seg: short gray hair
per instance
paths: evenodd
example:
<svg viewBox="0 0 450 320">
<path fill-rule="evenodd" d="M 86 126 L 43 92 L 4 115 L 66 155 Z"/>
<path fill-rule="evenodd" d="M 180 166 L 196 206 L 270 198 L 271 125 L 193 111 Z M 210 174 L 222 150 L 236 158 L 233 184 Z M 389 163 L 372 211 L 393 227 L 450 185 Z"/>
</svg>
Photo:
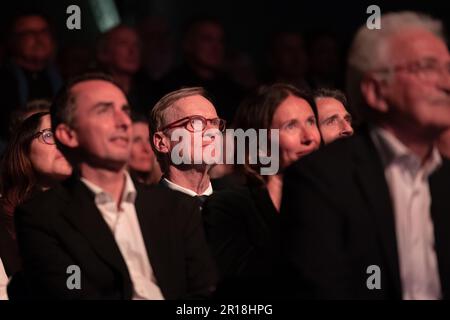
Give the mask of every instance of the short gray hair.
<svg viewBox="0 0 450 320">
<path fill-rule="evenodd" d="M 393 35 L 403 30 L 413 28 L 426 30 L 434 34 L 445 41 L 444 31 L 442 22 L 427 15 L 420 13 L 409 11 L 404 11 L 400 12 L 393 12 L 382 15 L 381 20 L 381 29 L 368 29 L 366 25 L 361 26 L 357 32 L 350 48 L 347 63 L 347 75 L 346 84 L 349 103 L 358 109 L 365 103 L 360 90 L 360 83 L 364 74 L 372 70 L 382 67 L 386 67 L 389 61 L 387 44 L 387 40 Z"/>
<path fill-rule="evenodd" d="M 182 89 L 171 92 L 167 94 L 159 100 L 150 112 L 149 117 L 149 127 L 152 133 L 159 131 L 166 123 L 167 119 L 167 115 L 172 107 L 180 100 L 184 98 L 196 95 L 202 96 L 210 100 L 207 95 L 205 89 L 201 87 L 188 87 Z"/>
</svg>

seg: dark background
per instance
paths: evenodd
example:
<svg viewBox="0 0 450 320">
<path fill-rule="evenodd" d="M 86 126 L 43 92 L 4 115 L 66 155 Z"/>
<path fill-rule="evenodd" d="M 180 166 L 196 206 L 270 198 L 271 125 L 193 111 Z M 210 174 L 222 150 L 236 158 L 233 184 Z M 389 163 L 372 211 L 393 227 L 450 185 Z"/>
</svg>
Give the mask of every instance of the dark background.
<svg viewBox="0 0 450 320">
<path fill-rule="evenodd" d="M 368 16 L 366 10 L 369 5 L 374 4 L 380 6 L 382 12 L 401 10 L 416 10 L 428 13 L 443 20 L 448 27 L 450 17 L 449 6 L 446 1 L 406 0 L 363 1 L 299 0 L 242 1 L 222 0 L 114 0 L 122 22 L 132 25 L 146 16 L 161 16 L 167 19 L 171 27 L 175 39 L 179 38 L 181 29 L 185 21 L 194 15 L 205 14 L 212 15 L 221 19 L 225 26 L 228 46 L 247 52 L 256 60 L 260 60 L 264 51 L 267 38 L 271 31 L 282 26 L 288 26 L 302 31 L 307 35 L 318 30 L 334 31 L 344 49 L 347 47 L 356 29 L 367 20 Z M 57 38 L 60 47 L 77 44 L 93 45 L 99 32 L 88 0 L 15 0 L 1 3 L 3 8 L 0 13 L 0 19 L 4 36 L 6 23 L 15 13 L 21 11 L 37 10 L 49 16 L 56 30 Z M 66 8 L 72 4 L 80 5 L 82 17 L 82 30 L 67 30 L 66 25 Z"/>
</svg>

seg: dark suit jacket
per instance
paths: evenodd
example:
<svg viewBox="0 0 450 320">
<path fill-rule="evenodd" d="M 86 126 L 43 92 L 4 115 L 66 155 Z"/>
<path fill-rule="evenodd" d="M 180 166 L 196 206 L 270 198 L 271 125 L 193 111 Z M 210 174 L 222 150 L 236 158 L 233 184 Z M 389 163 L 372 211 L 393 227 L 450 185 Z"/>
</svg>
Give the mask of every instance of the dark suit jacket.
<svg viewBox="0 0 450 320">
<path fill-rule="evenodd" d="M 207 238 L 213 254 L 221 274 L 221 282 L 217 289 L 217 297 L 241 298 L 272 297 L 277 293 L 274 287 L 277 263 L 279 262 L 279 215 L 272 202 L 266 188 L 262 187 L 250 187 L 246 186 L 227 190 L 218 191 L 208 198 L 203 209 L 203 216 Z"/>
<path fill-rule="evenodd" d="M 290 269 L 293 273 L 296 292 L 300 296 L 309 298 L 352 299 L 401 299 L 402 294 L 393 208 L 381 160 L 366 129 L 350 138 L 338 141 L 302 159 L 289 168 L 285 176 L 282 206 L 281 210 L 283 237 L 283 246 Z M 443 166 L 429 178 L 432 199 L 431 214 L 434 226 L 435 246 L 443 295 L 446 299 L 450 298 L 450 164 L 448 160 L 444 160 Z M 381 290 L 368 290 L 366 283 L 368 278 L 367 269 L 370 265 L 378 265 L 381 270 Z"/>
<path fill-rule="evenodd" d="M 79 179 L 71 178 L 60 186 L 38 195 L 17 209 L 15 215 L 18 241 L 23 260 L 24 274 L 31 290 L 32 298 L 71 299 L 132 299 L 132 285 L 127 267 L 112 233 L 95 205 L 94 195 Z M 215 285 L 215 269 L 205 241 L 200 214 L 195 203 L 190 198 L 167 189 L 156 187 L 145 187 L 135 182 L 137 193 L 135 207 L 151 265 L 161 291 L 166 299 L 195 298 L 202 298 L 210 295 Z M 81 290 L 68 290 L 66 284 L 68 277 L 66 270 L 69 265 L 78 265 L 81 270 Z"/>
</svg>

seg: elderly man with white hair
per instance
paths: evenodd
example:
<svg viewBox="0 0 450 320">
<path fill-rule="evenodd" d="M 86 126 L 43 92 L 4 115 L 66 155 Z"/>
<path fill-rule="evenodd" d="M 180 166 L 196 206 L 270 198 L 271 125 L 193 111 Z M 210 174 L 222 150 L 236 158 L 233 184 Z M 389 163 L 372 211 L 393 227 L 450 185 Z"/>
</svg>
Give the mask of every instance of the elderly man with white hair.
<svg viewBox="0 0 450 320">
<path fill-rule="evenodd" d="M 450 299 L 450 202 L 448 197 L 450 188 L 450 162 L 440 156 L 436 144 L 441 134 L 450 128 L 450 56 L 442 35 L 442 23 L 427 16 L 412 12 L 397 12 L 381 16 L 381 30 L 370 30 L 363 26 L 356 34 L 348 58 L 348 90 L 350 103 L 358 107 L 366 123 L 353 137 L 340 140 L 301 160 L 292 166 L 285 176 L 281 214 L 283 224 L 288 265 L 293 273 L 296 293 L 309 298 L 368 299 Z"/>
</svg>

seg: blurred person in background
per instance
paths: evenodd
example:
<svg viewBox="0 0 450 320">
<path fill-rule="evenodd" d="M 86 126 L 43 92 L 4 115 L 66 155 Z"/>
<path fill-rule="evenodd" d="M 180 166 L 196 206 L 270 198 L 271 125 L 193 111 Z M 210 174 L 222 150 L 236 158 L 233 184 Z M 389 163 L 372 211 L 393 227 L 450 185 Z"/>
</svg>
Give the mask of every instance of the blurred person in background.
<svg viewBox="0 0 450 320">
<path fill-rule="evenodd" d="M 183 87 L 203 87 L 210 95 L 215 104 L 219 116 L 223 118 L 230 123 L 232 120 L 238 104 L 242 96 L 242 89 L 234 82 L 230 78 L 226 73 L 224 69 L 225 59 L 225 33 L 224 28 L 221 22 L 215 18 L 203 16 L 205 17 L 196 17 L 188 22 L 184 30 L 184 36 L 182 41 L 183 61 L 181 65 L 175 69 L 162 79 L 162 86 L 165 93 L 177 90 Z"/>
<path fill-rule="evenodd" d="M 2 106 L 0 113 L 0 137 L 7 139 L 8 135 L 9 122 L 13 111 L 23 108 L 27 102 L 37 99 L 45 99 L 50 100 L 54 96 L 61 85 L 62 81 L 58 70 L 53 63 L 55 53 L 56 45 L 51 27 L 47 19 L 42 15 L 35 13 L 25 13 L 14 17 L 9 28 L 8 37 L 8 45 L 9 55 L 8 60 L 5 65 L 0 71 L 0 86 L 3 92 L 2 101 Z"/>
<path fill-rule="evenodd" d="M 291 277 L 290 283 L 295 290 L 296 296 L 311 299 L 360 299 L 425 300 L 450 299 L 450 228 L 448 192 L 450 188 L 450 162 L 439 154 L 436 144 L 440 136 L 450 128 L 450 57 L 440 21 L 419 13 L 405 11 L 388 13 L 381 16 L 381 29 L 369 30 L 365 24 L 360 27 L 353 40 L 348 57 L 347 83 L 350 103 L 362 111 L 366 122 L 354 135 L 345 139 L 340 139 L 292 165 L 285 175 L 281 215 L 284 247 Z"/>
<path fill-rule="evenodd" d="M 314 90 L 321 88 L 343 89 L 344 86 L 342 77 L 343 71 L 341 65 L 345 62 L 340 60 L 342 60 L 340 47 L 336 37 L 331 32 L 319 31 L 311 36 L 308 41 L 308 62 L 309 66 L 308 75 L 308 82 Z"/>
<path fill-rule="evenodd" d="M 141 61 L 142 55 L 141 51 L 142 44 L 138 34 L 134 28 L 123 25 L 119 25 L 102 34 L 98 42 L 97 49 L 97 59 L 102 70 L 111 75 L 124 91 L 131 106 L 134 112 L 146 114 L 149 108 L 154 105 L 157 100 L 158 91 L 155 86 L 155 83 L 141 73 L 138 73 L 141 67 Z"/>
<path fill-rule="evenodd" d="M 162 173 L 153 150 L 151 146 L 150 139 L 149 129 L 147 120 L 145 116 L 133 114 L 132 117 L 132 138 L 130 158 L 128 164 L 129 171 L 132 177 L 143 184 L 152 185 L 159 183 Z"/>
<path fill-rule="evenodd" d="M 143 19 L 138 25 L 137 30 L 142 40 L 142 71 L 153 81 L 158 81 L 170 71 L 174 63 L 174 46 L 171 31 L 168 22 L 162 17 L 152 17 L 154 16 Z"/>
<path fill-rule="evenodd" d="M 306 48 L 305 40 L 301 33 L 293 30 L 280 30 L 271 35 L 269 46 L 269 55 L 268 57 L 269 73 L 265 82 L 270 83 L 287 83 L 301 89 L 307 89 L 311 86 L 307 83 L 308 59 Z"/>
</svg>

